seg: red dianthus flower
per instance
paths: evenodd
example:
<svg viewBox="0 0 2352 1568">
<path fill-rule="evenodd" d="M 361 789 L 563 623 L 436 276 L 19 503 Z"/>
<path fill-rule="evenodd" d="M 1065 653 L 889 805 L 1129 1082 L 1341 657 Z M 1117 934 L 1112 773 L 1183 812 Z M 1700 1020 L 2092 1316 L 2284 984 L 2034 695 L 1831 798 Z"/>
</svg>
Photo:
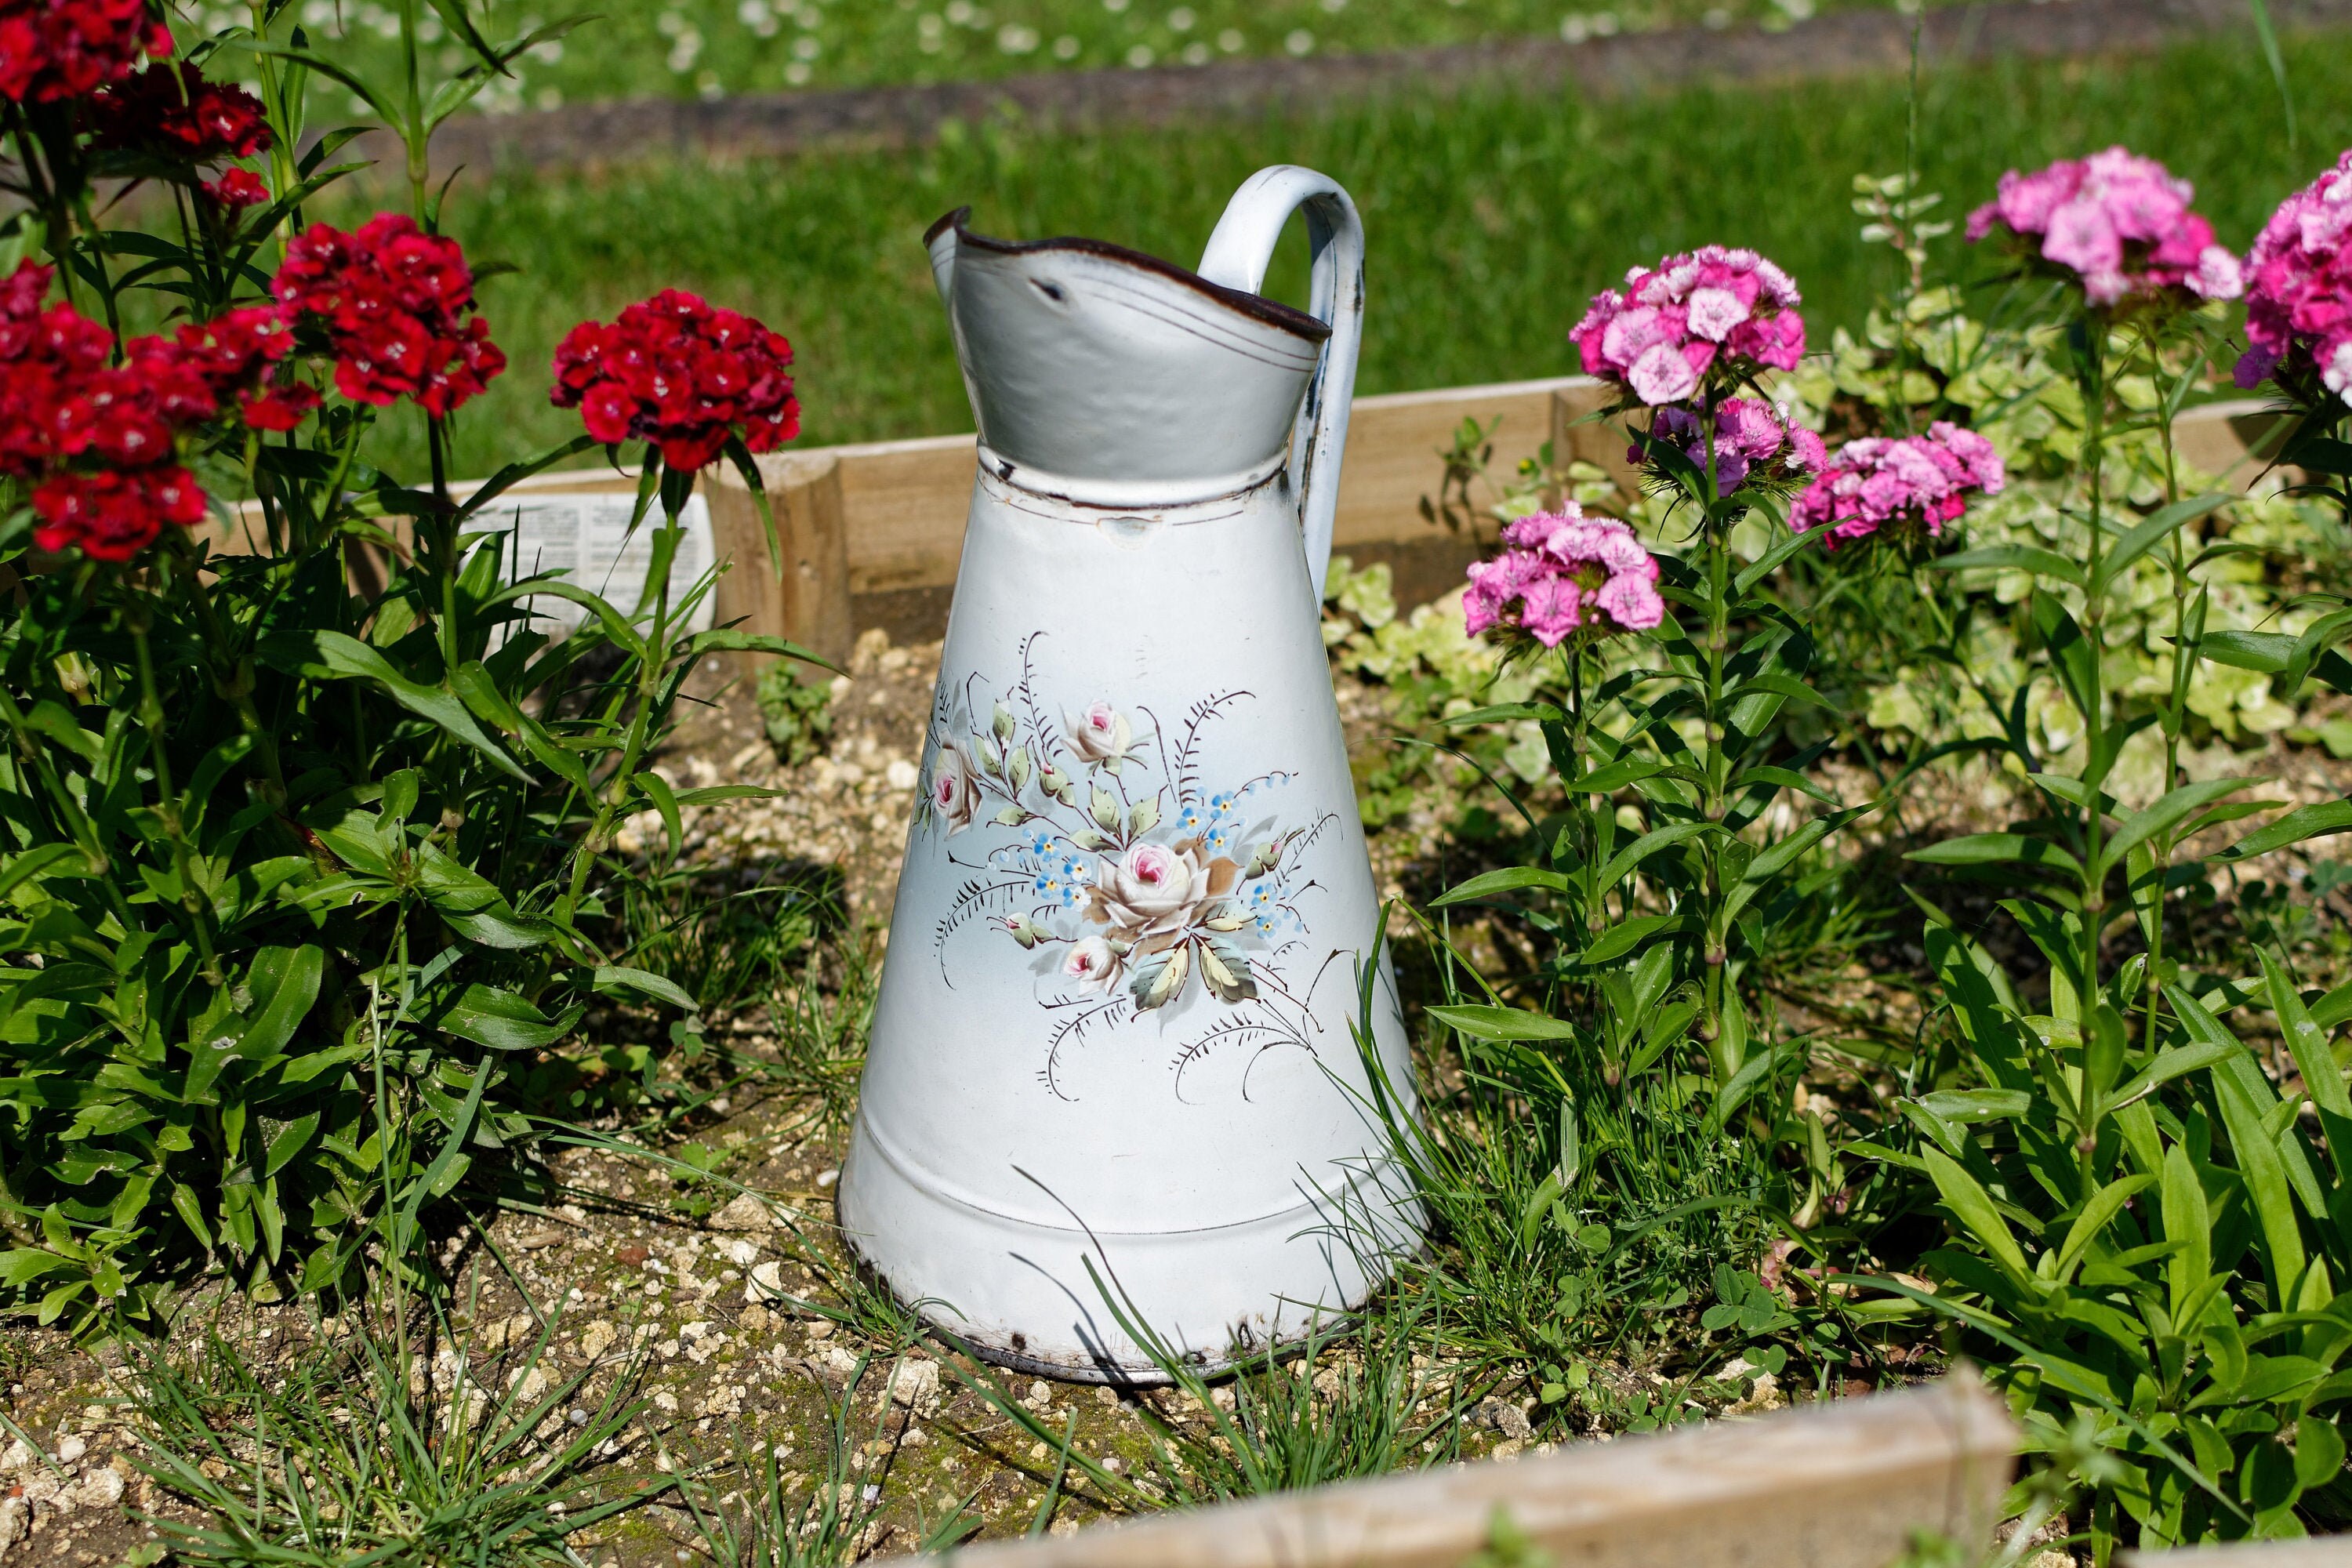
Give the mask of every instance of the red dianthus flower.
<svg viewBox="0 0 2352 1568">
<path fill-rule="evenodd" d="M 349 235 L 320 223 L 293 239 L 273 286 L 289 321 L 315 323 L 335 357 L 337 390 L 353 400 L 383 406 L 407 396 L 433 417 L 445 416 L 479 393 L 506 365 L 505 356 L 488 338 L 488 323 L 476 314 L 471 275 L 456 241 L 425 234 L 405 216 L 382 213 Z"/>
<path fill-rule="evenodd" d="M 261 102 L 242 87 L 206 80 L 194 65 L 184 64 L 149 68 L 100 94 L 92 102 L 97 141 L 101 147 L 142 152 L 194 163 L 255 156 L 271 147 L 272 138 Z"/>
<path fill-rule="evenodd" d="M 119 562 L 131 559 L 158 537 L 164 522 L 187 528 L 204 520 L 206 497 L 185 468 L 167 462 L 133 469 L 61 473 L 35 490 L 32 503 L 40 520 L 34 535 L 36 545 L 46 552 L 77 548 L 94 559 Z"/>
<path fill-rule="evenodd" d="M 248 207 L 268 202 L 271 198 L 267 184 L 255 173 L 240 167 L 231 167 L 217 179 L 202 183 L 202 188 L 206 197 L 226 213 L 236 214 Z"/>
<path fill-rule="evenodd" d="M 50 271 L 27 263 L 0 285 L 0 473 L 33 485 L 37 544 L 48 551 L 78 546 L 97 560 L 125 560 L 153 540 L 166 522 L 185 527 L 202 519 L 205 497 L 178 458 L 176 441 L 185 429 L 213 418 L 234 401 L 249 398 L 269 366 L 291 350 L 291 333 L 270 307 L 247 307 L 206 322 L 182 325 L 172 337 L 150 336 L 125 342 L 121 364 L 112 363 L 113 336 L 65 303 L 42 308 Z"/>
<path fill-rule="evenodd" d="M 168 57 L 173 45 L 170 30 L 146 0 L 0 0 L 0 94 L 20 102 L 48 102 L 86 97 L 129 76 L 142 57 Z"/>
<path fill-rule="evenodd" d="M 709 465 L 735 436 L 753 453 L 767 452 L 799 434 L 799 406 L 789 373 L 793 353 L 787 340 L 750 317 L 712 307 L 694 295 L 672 289 L 625 309 L 614 323 L 583 321 L 569 332 L 554 355 L 555 384 L 551 395 L 556 407 L 580 407 L 588 434 L 604 443 L 643 438 L 657 446 L 666 467 L 688 471 Z"/>
</svg>

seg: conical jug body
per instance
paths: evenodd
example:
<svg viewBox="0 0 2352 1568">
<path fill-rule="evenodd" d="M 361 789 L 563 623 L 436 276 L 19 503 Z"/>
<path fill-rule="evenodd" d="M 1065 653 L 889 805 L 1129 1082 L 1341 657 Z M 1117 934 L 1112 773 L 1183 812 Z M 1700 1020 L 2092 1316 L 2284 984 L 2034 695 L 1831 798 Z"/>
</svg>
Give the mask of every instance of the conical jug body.
<svg viewBox="0 0 2352 1568">
<path fill-rule="evenodd" d="M 1003 244 L 942 219 L 929 241 L 981 436 L 979 468 L 840 1203 L 845 1234 L 892 1289 L 995 1360 L 1063 1378 L 1155 1381 L 1140 1333 L 1207 1367 L 1359 1305 L 1418 1228 L 1418 1214 L 1385 1152 L 1367 1054 L 1392 1093 L 1411 1093 L 1403 1028 L 1375 939 L 1381 921 L 1319 629 L 1318 601 L 1360 315 L 1360 232 L 1344 194 L 1322 176 L 1284 168 L 1256 175 L 1227 209 L 1199 274 L 1092 241 Z M 1255 293 L 1283 220 L 1303 204 L 1318 255 L 1312 316 Z"/>
</svg>

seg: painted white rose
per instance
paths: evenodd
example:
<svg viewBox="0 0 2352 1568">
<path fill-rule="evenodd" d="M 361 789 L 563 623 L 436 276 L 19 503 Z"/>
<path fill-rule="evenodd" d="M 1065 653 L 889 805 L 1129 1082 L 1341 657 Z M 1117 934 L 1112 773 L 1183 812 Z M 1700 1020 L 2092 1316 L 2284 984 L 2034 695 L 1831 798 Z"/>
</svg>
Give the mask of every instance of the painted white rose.
<svg viewBox="0 0 2352 1568">
<path fill-rule="evenodd" d="M 1069 741 L 1074 750 L 1088 763 L 1115 763 L 1123 759 L 1132 744 L 1132 727 L 1129 720 L 1107 700 L 1097 700 L 1067 724 Z"/>
<path fill-rule="evenodd" d="M 974 767 L 960 742 L 950 740 L 940 742 L 932 759 L 929 781 L 926 791 L 929 803 L 950 836 L 971 827 L 980 804 L 981 794 Z"/>
<path fill-rule="evenodd" d="M 1106 937 L 1091 936 L 1075 942 L 1063 962 L 1063 975 L 1083 990 L 1105 994 L 1114 988 L 1119 976 L 1121 962 Z"/>
<path fill-rule="evenodd" d="M 1132 937 L 1178 930 L 1189 923 L 1194 912 L 1210 896 L 1211 872 L 1197 846 L 1180 848 L 1150 843 L 1133 845 L 1118 861 L 1104 861 L 1097 885 L 1101 910 L 1108 922 Z"/>
</svg>

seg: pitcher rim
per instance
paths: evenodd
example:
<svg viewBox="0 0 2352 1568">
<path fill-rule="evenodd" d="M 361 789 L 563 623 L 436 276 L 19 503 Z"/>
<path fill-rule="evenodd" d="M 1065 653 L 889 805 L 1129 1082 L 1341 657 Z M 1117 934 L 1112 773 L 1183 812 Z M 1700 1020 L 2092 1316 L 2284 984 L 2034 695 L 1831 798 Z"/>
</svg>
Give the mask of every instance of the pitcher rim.
<svg viewBox="0 0 2352 1568">
<path fill-rule="evenodd" d="M 1133 265 L 1200 293 L 1213 301 L 1318 344 L 1329 340 L 1332 326 L 1304 311 L 1268 297 L 1219 284 L 1166 259 L 1112 242 L 1079 237 L 1062 237 L 1026 241 L 1005 240 L 980 234 L 968 226 L 971 208 L 967 205 L 943 215 L 924 232 L 923 242 L 928 248 L 951 228 L 961 242 L 1003 256 L 1019 256 L 1059 252 L 1089 255 Z"/>
</svg>

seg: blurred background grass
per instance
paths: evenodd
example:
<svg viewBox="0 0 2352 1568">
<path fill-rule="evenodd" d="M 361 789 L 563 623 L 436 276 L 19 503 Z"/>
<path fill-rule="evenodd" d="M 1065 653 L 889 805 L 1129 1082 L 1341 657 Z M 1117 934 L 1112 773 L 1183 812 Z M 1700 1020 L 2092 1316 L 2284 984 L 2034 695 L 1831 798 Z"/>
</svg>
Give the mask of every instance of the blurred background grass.
<svg viewBox="0 0 2352 1568">
<path fill-rule="evenodd" d="M 1601 102 L 1499 93 L 1453 99 L 1400 97 L 1249 121 L 1086 134 L 1046 132 L 1006 121 L 958 129 L 920 150 L 827 151 L 742 164 L 649 163 L 603 174 L 511 174 L 458 183 L 445 218 L 476 260 L 516 268 L 483 283 L 488 315 L 513 368 L 460 418 L 458 472 L 474 473 L 577 429 L 576 417 L 546 405 L 548 356 L 565 328 L 672 284 L 761 316 L 797 345 L 808 445 L 968 430 L 969 416 L 919 236 L 940 213 L 968 203 L 982 231 L 1021 237 L 1082 233 L 1192 262 L 1234 185 L 1262 163 L 1294 161 L 1328 171 L 1351 189 L 1370 237 L 1368 331 L 1359 391 L 1370 393 L 1570 373 L 1578 367 L 1565 335 L 1591 292 L 1659 253 L 1710 240 L 1757 246 L 1791 268 L 1804 288 L 1816 343 L 1858 320 L 1887 255 L 1853 243 L 1852 176 L 1901 168 L 1907 117 L 1905 83 L 1892 79 L 1685 90 Z M 2291 79 L 2302 87 L 2300 150 L 2291 156 L 2275 86 L 2251 30 L 2144 58 L 2098 62 L 2011 62 L 1930 74 L 1922 85 L 1920 171 L 1955 220 L 1989 195 L 2000 171 L 2124 142 L 2191 178 L 2224 243 L 2242 248 L 2276 202 L 2352 142 L 2352 96 L 2322 86 L 2352 80 L 2352 33 L 2292 35 L 2284 42 Z M 1303 296 L 1303 263 L 1294 252 L 1268 285 L 1293 300 Z"/>
<path fill-rule="evenodd" d="M 1885 4 L 1885 0 L 654 0 L 598 6 L 555 0 L 478 0 L 472 8 L 489 37 L 503 42 L 581 9 L 600 13 L 592 26 L 534 48 L 484 101 L 494 110 L 543 109 L 590 99 L 697 96 L 887 83 L 981 79 L 1044 70 L 1207 63 L 1219 58 L 1355 53 L 1529 36 L 1582 39 L 1666 26 L 1786 26 L 1819 12 Z M 305 0 L 298 15 L 311 36 L 336 40 L 338 57 L 379 68 L 397 59 L 398 11 L 394 0 Z M 245 20 L 245 0 L 183 0 L 185 10 L 208 30 Z M 455 47 L 428 12 L 420 37 L 444 52 Z M 324 112 L 341 112 L 341 88 L 322 87 Z"/>
</svg>

